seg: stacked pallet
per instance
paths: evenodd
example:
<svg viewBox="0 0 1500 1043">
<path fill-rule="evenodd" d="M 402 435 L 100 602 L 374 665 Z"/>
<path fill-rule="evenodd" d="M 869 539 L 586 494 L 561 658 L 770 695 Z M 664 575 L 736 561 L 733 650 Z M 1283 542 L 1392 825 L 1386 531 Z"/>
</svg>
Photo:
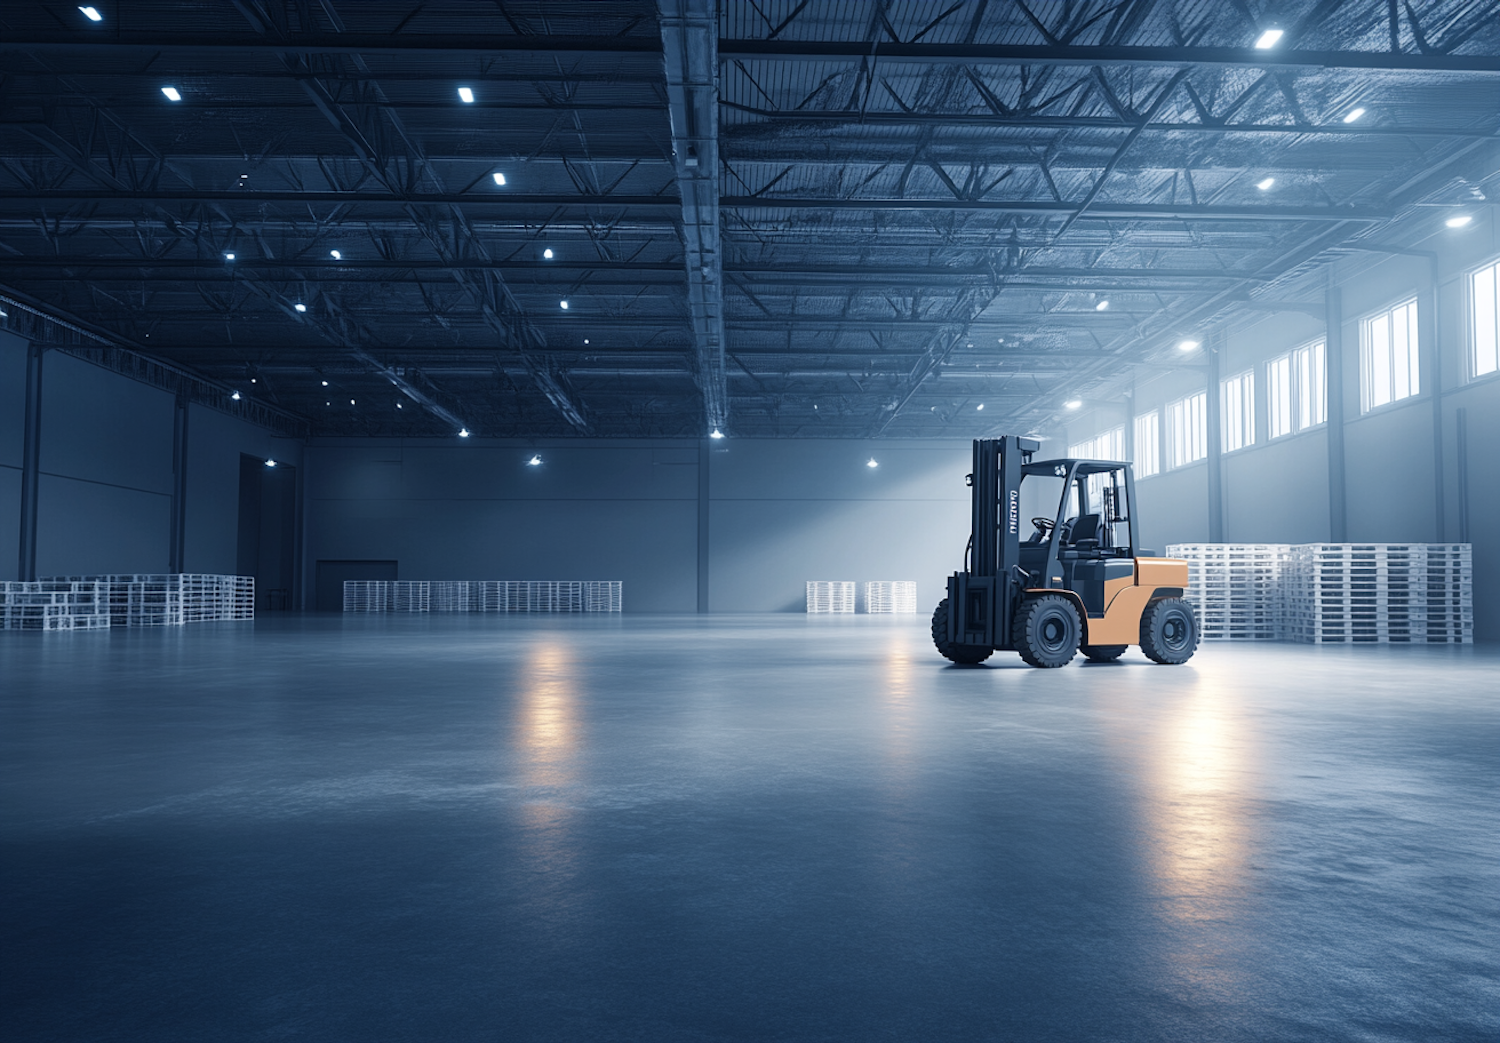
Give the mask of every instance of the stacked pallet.
<svg viewBox="0 0 1500 1043">
<path fill-rule="evenodd" d="M 871 581 L 864 584 L 865 611 L 870 614 L 917 614 L 916 582 L 911 581 Z"/>
<path fill-rule="evenodd" d="M 0 629 L 55 631 L 59 630 L 106 629 L 110 626 L 109 592 L 106 585 L 95 581 L 47 581 L 0 582 Z"/>
<path fill-rule="evenodd" d="M 344 612 L 541 612 L 606 613 L 622 611 L 622 581 L 346 581 L 344 585 Z"/>
<path fill-rule="evenodd" d="M 208 621 L 254 619 L 254 578 L 205 574 L 110 574 L 104 575 L 50 577 L 40 582 L 59 584 L 97 583 L 103 592 L 103 603 L 111 626 L 137 627 L 171 625 Z"/>
<path fill-rule="evenodd" d="M 851 613 L 855 612 L 856 584 L 852 581 L 806 581 L 806 611 L 810 614 L 828 614 Z"/>
<path fill-rule="evenodd" d="M 1282 574 L 1291 549 L 1286 544 L 1178 544 L 1167 547 L 1167 556 L 1186 560 L 1189 566 L 1189 586 L 1183 596 L 1193 607 L 1198 618 L 1202 638 L 1208 640 L 1275 640 L 1280 634 Z"/>
<path fill-rule="evenodd" d="M 1310 544 L 1293 547 L 1284 588 L 1284 634 L 1290 640 L 1308 643 L 1472 643 L 1472 550 L 1468 544 Z"/>
</svg>

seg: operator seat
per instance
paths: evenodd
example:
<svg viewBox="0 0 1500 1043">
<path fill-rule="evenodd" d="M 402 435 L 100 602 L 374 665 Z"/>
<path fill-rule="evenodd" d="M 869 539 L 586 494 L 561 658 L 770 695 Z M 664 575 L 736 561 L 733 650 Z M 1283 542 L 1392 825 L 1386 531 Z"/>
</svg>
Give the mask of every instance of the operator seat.
<svg viewBox="0 0 1500 1043">
<path fill-rule="evenodd" d="M 1078 517 L 1071 527 L 1067 541 L 1075 547 L 1085 541 L 1091 541 L 1096 548 L 1102 546 L 1104 528 L 1100 514 L 1085 514 Z"/>
</svg>

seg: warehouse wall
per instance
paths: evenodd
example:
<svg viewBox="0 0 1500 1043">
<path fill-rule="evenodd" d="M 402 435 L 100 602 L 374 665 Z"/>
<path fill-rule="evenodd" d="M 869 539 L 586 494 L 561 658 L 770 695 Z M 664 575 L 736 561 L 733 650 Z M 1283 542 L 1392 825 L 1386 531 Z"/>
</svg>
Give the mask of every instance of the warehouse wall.
<svg viewBox="0 0 1500 1043">
<path fill-rule="evenodd" d="M 304 574 L 310 585 L 318 561 L 397 560 L 402 579 L 621 579 L 628 611 L 693 612 L 698 604 L 700 475 L 706 486 L 708 607 L 721 613 L 802 610 L 806 579 L 916 580 L 923 604 L 939 599 L 945 574 L 960 564 L 968 529 L 969 445 L 815 440 L 709 442 L 706 476 L 700 470 L 699 442 L 678 441 L 448 444 L 318 440 L 307 449 L 308 528 Z M 526 466 L 534 451 L 544 456 L 542 467 Z M 866 466 L 873 453 L 881 466 Z"/>
<path fill-rule="evenodd" d="M 39 443 L 37 574 L 164 572 L 169 568 L 173 482 L 173 395 L 58 351 L 43 356 L 41 428 Z M 295 465 L 300 455 L 298 444 L 205 407 L 190 408 L 184 569 L 196 572 L 234 572 L 239 454 L 278 455 Z M 26 343 L 19 338 L 0 332 L 0 579 L 18 577 Z"/>
<path fill-rule="evenodd" d="M 1500 502 L 1500 375 L 1467 379 L 1469 336 L 1465 284 L 1466 272 L 1500 257 L 1500 230 L 1490 212 L 1459 235 L 1442 229 L 1417 247 L 1440 255 L 1438 288 L 1434 299 L 1431 261 L 1425 256 L 1354 255 L 1333 264 L 1327 274 L 1342 296 L 1345 496 L 1348 540 L 1359 542 L 1456 542 L 1461 534 L 1458 409 L 1465 409 L 1468 429 L 1468 534 L 1474 546 L 1476 640 L 1500 641 L 1500 546 L 1494 538 Z M 1254 367 L 1257 387 L 1257 444 L 1221 457 L 1226 542 L 1312 542 L 1330 539 L 1330 475 L 1327 425 L 1268 442 L 1264 362 L 1325 334 L 1324 321 L 1305 313 L 1286 310 L 1226 330 L 1220 357 L 1220 378 Z M 1419 299 L 1423 391 L 1408 400 L 1360 414 L 1359 323 L 1365 315 L 1416 295 Z M 1140 510 L 1147 545 L 1209 540 L 1207 465 L 1199 462 L 1139 481 Z M 1205 384 L 1207 369 L 1155 372 L 1137 380 L 1135 413 L 1158 409 Z M 1064 441 L 1080 441 L 1121 422 L 1115 410 L 1083 414 L 1062 430 Z M 1440 376 L 1441 467 L 1435 437 L 1433 370 Z M 1437 502 L 1441 474 L 1442 508 Z"/>
</svg>

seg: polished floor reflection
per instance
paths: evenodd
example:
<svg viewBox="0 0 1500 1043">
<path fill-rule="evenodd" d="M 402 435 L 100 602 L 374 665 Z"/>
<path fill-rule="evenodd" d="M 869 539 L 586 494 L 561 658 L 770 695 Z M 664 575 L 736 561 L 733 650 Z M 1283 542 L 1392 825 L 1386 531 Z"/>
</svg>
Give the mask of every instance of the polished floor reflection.
<svg viewBox="0 0 1500 1043">
<path fill-rule="evenodd" d="M 1500 1020 L 1500 650 L 1208 645 L 1187 667 L 1155 667 L 1134 651 L 1119 664 L 1033 671 L 1008 654 L 979 669 L 951 668 L 931 650 L 920 622 L 866 617 L 431 617 L 347 619 L 335 616 L 70 635 L 0 633 L 0 1032 L 6 1040 L 688 1041 L 1055 1040 L 1305 1041 L 1496 1040 Z"/>
</svg>

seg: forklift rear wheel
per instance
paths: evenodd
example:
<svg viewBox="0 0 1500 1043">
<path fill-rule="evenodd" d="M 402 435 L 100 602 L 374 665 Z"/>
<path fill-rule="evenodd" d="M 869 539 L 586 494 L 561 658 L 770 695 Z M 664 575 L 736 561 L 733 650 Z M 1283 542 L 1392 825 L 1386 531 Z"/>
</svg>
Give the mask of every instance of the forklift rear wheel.
<svg viewBox="0 0 1500 1043">
<path fill-rule="evenodd" d="M 1092 662 L 1101 663 L 1114 662 L 1127 650 L 1128 645 L 1083 645 L 1080 650 Z"/>
<path fill-rule="evenodd" d="M 1081 625 L 1077 611 L 1072 602 L 1063 596 L 1050 594 L 1028 599 L 1022 602 L 1014 624 L 1013 643 L 1023 660 L 1035 667 L 1052 668 L 1064 666 L 1073 659 L 1079 648 Z"/>
<path fill-rule="evenodd" d="M 1199 642 L 1199 632 L 1192 607 L 1181 598 L 1164 598 L 1151 603 L 1142 617 L 1140 634 L 1142 651 L 1151 659 L 1160 664 L 1179 665 L 1191 658 Z"/>
<path fill-rule="evenodd" d="M 966 665 L 975 665 L 988 658 L 992 653 L 992 649 L 980 645 L 960 644 L 951 642 L 947 639 L 948 625 L 949 601 L 945 597 L 937 606 L 932 617 L 931 632 L 934 643 L 938 651 L 946 658 L 955 663 Z"/>
</svg>

